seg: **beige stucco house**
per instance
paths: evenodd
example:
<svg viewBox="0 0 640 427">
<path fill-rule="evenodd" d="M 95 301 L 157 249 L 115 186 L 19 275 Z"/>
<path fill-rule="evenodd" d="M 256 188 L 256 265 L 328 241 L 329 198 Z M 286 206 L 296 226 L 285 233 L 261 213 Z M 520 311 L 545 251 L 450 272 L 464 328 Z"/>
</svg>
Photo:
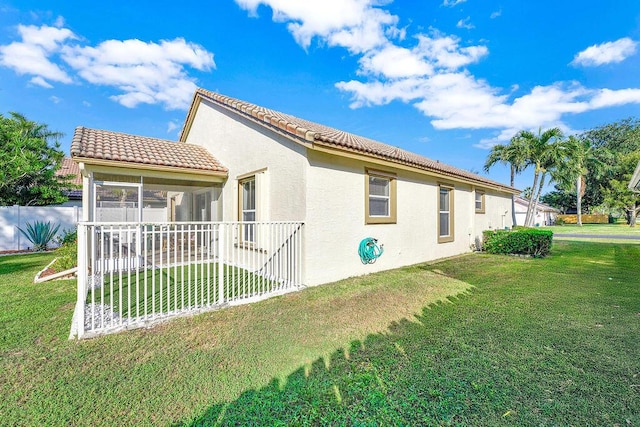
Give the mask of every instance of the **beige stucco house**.
<svg viewBox="0 0 640 427">
<path fill-rule="evenodd" d="M 557 216 L 560 212 L 559 210 L 542 202 L 538 202 L 535 210 L 533 224 L 539 226 L 551 225 L 555 224 Z M 522 197 L 515 197 L 515 213 L 517 225 L 524 225 L 530 200 Z"/>
<path fill-rule="evenodd" d="M 73 159 L 79 164 L 83 179 L 83 214 L 85 221 L 140 221 L 144 222 L 215 221 L 269 222 L 298 221 L 305 224 L 302 245 L 302 283 L 308 286 L 469 252 L 484 230 L 511 227 L 511 197 L 517 190 L 486 178 L 392 146 L 198 88 L 195 94 L 178 142 L 174 142 L 80 127 L 76 129 L 71 151 Z M 366 237 L 375 237 L 384 247 L 384 254 L 373 264 L 363 264 L 358 254 L 359 243 Z M 259 238 L 246 229 L 243 242 Z"/>
</svg>

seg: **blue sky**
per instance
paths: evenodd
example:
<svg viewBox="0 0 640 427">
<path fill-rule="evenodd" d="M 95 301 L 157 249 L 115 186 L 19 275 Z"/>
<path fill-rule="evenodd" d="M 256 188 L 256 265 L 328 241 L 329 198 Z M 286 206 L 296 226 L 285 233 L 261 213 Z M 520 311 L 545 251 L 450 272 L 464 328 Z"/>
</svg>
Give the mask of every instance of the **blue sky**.
<svg viewBox="0 0 640 427">
<path fill-rule="evenodd" d="M 401 147 L 464 169 L 480 172 L 491 145 L 508 141 L 518 130 L 560 126 L 568 135 L 630 116 L 640 116 L 640 4 L 637 0 L 585 1 L 375 0 L 234 0 L 163 2 L 141 0 L 134 2 L 93 2 L 89 8 L 74 1 L 0 0 L 0 112 L 17 111 L 66 134 L 61 143 L 67 154 L 76 125 L 177 140 L 194 88 L 200 87 Z M 508 183 L 508 169 L 497 165 L 489 176 Z M 529 172 L 515 182 L 520 189 L 531 184 Z"/>
</svg>

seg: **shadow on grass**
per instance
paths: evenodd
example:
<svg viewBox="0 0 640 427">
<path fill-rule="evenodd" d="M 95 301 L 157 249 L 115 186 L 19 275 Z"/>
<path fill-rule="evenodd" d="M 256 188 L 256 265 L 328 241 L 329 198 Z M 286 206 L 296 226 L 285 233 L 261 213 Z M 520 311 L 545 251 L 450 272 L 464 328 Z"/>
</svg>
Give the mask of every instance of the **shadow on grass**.
<svg viewBox="0 0 640 427">
<path fill-rule="evenodd" d="M 43 269 L 50 260 L 42 258 L 51 254 L 47 252 L 43 252 L 41 253 L 33 253 L 21 255 L 9 255 L 0 257 L 0 275 L 18 273 L 30 269 Z"/>
<path fill-rule="evenodd" d="M 386 332 L 370 335 L 363 341 L 353 341 L 348 349 L 337 350 L 328 359 L 320 358 L 288 375 L 284 382 L 274 377 L 266 387 L 246 391 L 235 401 L 211 406 L 195 420 L 174 425 L 206 426 L 255 425 L 444 425 L 466 421 L 481 400 L 486 406 L 500 391 L 500 380 L 482 379 L 476 382 L 467 374 L 448 376 L 439 370 L 438 364 L 444 359 L 458 358 L 460 349 L 435 347 L 431 338 L 435 331 L 424 323 L 431 310 L 451 306 L 447 302 L 430 305 L 414 322 L 406 319 L 392 323 Z M 484 420 L 497 420 L 492 415 L 484 412 Z"/>
</svg>

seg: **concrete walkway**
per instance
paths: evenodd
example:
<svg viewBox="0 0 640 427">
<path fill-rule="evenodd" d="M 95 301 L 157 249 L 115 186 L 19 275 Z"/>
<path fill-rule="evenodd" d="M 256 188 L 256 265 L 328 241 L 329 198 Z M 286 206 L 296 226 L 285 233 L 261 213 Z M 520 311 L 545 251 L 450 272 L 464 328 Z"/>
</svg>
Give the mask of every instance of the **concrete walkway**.
<svg viewBox="0 0 640 427">
<path fill-rule="evenodd" d="M 640 236 L 620 235 L 608 235 L 592 234 L 588 234 L 554 233 L 553 237 L 561 237 L 584 238 L 590 238 L 613 239 L 636 240 L 640 240 Z"/>
</svg>

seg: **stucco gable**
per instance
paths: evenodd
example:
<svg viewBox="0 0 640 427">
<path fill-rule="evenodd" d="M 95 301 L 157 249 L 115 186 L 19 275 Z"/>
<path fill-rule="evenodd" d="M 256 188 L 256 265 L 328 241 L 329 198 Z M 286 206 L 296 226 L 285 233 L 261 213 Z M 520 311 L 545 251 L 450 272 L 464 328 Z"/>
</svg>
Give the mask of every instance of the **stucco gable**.
<svg viewBox="0 0 640 427">
<path fill-rule="evenodd" d="M 488 187 L 515 194 L 520 193 L 516 189 L 487 178 L 405 150 L 364 137 L 319 124 L 287 114 L 202 89 L 197 89 L 190 108 L 179 140 L 185 142 L 198 109 L 203 103 L 212 105 L 248 119 L 271 131 L 284 135 L 289 138 L 312 149 L 333 149 L 337 154 L 344 153 L 351 153 L 374 159 L 380 159 L 400 165 L 408 166 L 423 171 L 485 187 Z"/>
</svg>

